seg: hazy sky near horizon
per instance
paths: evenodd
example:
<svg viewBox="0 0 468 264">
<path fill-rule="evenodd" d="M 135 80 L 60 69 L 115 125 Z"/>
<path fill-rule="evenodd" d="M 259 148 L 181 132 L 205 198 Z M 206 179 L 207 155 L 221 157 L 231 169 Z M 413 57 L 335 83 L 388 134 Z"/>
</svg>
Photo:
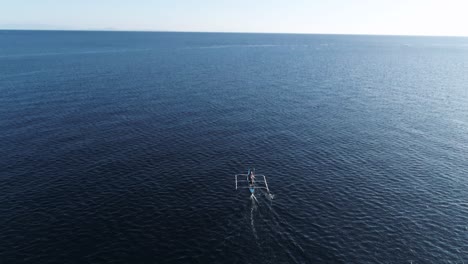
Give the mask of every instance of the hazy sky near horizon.
<svg viewBox="0 0 468 264">
<path fill-rule="evenodd" d="M 18 0 L 12 1 L 0 0 L 0 29 L 46 29 L 123 30 L 182 31 L 247 32 L 311 33 L 415 35 L 437 35 L 468 36 L 468 0 L 462 0 L 311 0 L 238 0 L 234 1 L 220 0 L 174 0 L 170 1 L 150 0 L 125 1 L 121 0 L 85 0 L 77 1 L 55 0 Z"/>
</svg>

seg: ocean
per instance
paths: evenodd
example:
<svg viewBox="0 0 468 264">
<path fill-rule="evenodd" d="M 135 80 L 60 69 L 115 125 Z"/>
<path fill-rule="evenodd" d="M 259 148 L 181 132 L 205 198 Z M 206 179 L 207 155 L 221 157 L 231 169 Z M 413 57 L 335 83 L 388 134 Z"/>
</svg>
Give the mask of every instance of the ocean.
<svg viewBox="0 0 468 264">
<path fill-rule="evenodd" d="M 143 32 L 4 31 L 0 36 L 0 263 L 415 263 L 468 263 L 468 38 L 389 36 Z M 251 199 L 248 189 L 235 189 L 234 174 L 245 173 L 252 167 L 267 177 L 273 199 L 260 189 L 256 192 L 257 201 Z"/>
</svg>

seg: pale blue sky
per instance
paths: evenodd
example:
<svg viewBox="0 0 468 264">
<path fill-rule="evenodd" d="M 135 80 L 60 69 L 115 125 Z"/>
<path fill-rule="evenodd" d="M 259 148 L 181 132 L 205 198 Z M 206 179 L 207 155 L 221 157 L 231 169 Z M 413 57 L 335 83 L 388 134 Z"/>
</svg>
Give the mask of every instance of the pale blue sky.
<svg viewBox="0 0 468 264">
<path fill-rule="evenodd" d="M 61 0 L 0 0 L 0 28 L 17 29 L 74 29 L 97 30 L 108 29 L 123 30 L 178 31 L 253 32 L 309 33 L 366 34 L 417 35 L 445 35 L 468 36 L 468 0 L 328 0 L 282 0 L 236 0 L 232 1 L 222 0 L 169 0 L 165 1 L 155 0 L 137 0 L 133 1 L 115 0 L 77 0 L 73 1 Z"/>
</svg>

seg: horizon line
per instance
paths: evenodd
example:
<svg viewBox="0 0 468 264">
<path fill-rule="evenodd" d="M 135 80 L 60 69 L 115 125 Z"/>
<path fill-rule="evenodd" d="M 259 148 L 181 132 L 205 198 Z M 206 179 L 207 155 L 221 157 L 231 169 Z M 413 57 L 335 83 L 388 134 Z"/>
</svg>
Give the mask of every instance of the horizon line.
<svg viewBox="0 0 468 264">
<path fill-rule="evenodd" d="M 167 30 L 135 30 L 113 29 L 31 29 L 23 28 L 25 29 L 17 28 L 0 28 L 0 31 L 64 31 L 87 32 L 132 32 L 139 33 L 137 32 L 158 33 L 203 33 L 226 34 L 267 34 L 290 35 L 331 35 L 354 36 L 383 36 L 406 37 L 447 37 L 468 38 L 468 35 L 422 35 L 400 34 L 383 34 L 361 33 L 317 33 L 295 32 L 253 32 L 231 31 L 189 31 Z"/>
</svg>

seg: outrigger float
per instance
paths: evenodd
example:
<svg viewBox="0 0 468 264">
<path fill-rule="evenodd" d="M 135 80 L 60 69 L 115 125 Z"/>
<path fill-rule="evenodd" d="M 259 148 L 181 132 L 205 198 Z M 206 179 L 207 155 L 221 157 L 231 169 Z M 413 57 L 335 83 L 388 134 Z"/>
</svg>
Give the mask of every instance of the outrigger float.
<svg viewBox="0 0 468 264">
<path fill-rule="evenodd" d="M 256 201 L 256 198 L 254 194 L 255 193 L 255 189 L 265 189 L 271 197 L 272 197 L 269 190 L 267 180 L 265 175 L 259 174 L 255 174 L 255 169 L 249 169 L 247 174 L 236 174 L 235 177 L 235 186 L 236 190 L 240 188 L 248 188 L 251 194 L 251 198 L 255 199 Z"/>
</svg>

